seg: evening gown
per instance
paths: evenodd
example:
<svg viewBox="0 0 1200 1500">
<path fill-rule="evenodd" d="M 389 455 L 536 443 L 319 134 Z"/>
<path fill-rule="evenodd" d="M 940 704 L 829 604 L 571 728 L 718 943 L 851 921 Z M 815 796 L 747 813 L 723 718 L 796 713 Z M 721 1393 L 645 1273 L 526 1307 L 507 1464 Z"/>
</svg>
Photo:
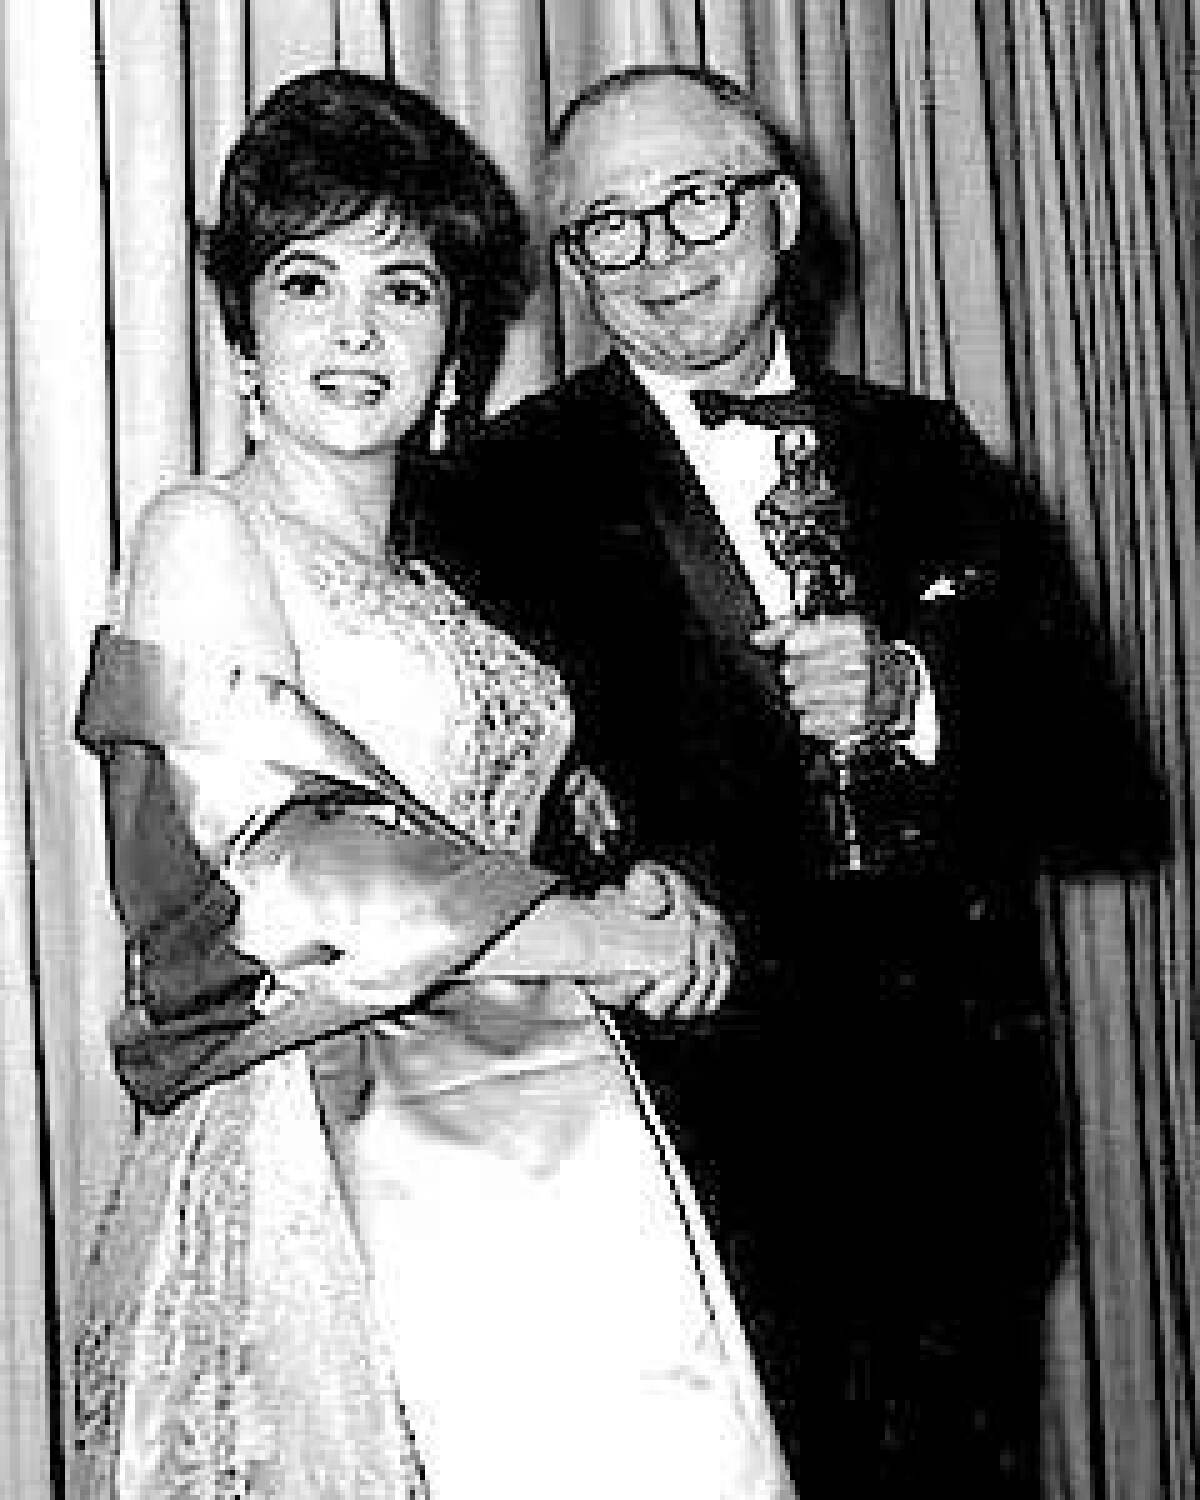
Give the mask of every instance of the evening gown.
<svg viewBox="0 0 1200 1500">
<path fill-rule="evenodd" d="M 690 1185 L 614 1027 L 578 980 L 455 986 L 434 1003 L 401 1011 L 340 1041 L 292 1051 L 204 1090 L 162 1118 L 148 1117 L 130 1146 L 84 1266 L 77 1358 L 76 1493 L 136 1497 L 433 1496 L 437 1500 L 665 1500 L 766 1500 L 793 1492 L 736 1308 Z M 560 678 L 487 624 L 425 566 L 383 567 L 255 501 L 243 510 L 273 575 L 308 697 L 365 743 L 411 790 L 485 848 L 528 853 L 541 800 L 571 741 L 572 715 Z"/>
</svg>

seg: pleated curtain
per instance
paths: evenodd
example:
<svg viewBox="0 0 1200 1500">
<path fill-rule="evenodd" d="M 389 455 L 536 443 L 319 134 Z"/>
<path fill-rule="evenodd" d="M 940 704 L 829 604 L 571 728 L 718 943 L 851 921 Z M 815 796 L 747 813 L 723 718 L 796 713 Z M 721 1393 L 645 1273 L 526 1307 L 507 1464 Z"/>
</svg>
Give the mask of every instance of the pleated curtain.
<svg viewBox="0 0 1200 1500">
<path fill-rule="evenodd" d="M 852 290 L 834 331 L 838 367 L 959 402 L 991 445 L 1036 478 L 1071 535 L 1083 579 L 1171 788 L 1176 848 L 1157 877 L 1045 889 L 1046 953 L 1054 973 L 1077 1251 L 1047 1311 L 1046 1494 L 1129 1498 L 1195 1496 L 1200 1242 L 1195 1025 L 1195 736 L 1200 724 L 1195 377 L 1200 319 L 1196 198 L 1200 0 L 138 0 L 8 0 L 0 17 L 0 291 L 4 336 L 0 344 L 0 857 L 0 1494 L 36 1498 L 61 1486 L 70 1445 L 69 1341 L 77 1264 L 133 1121 L 110 1073 L 103 1026 L 122 999 L 123 945 L 108 903 L 97 769 L 72 742 L 72 715 L 92 629 L 105 616 L 111 576 L 141 506 L 170 479 L 235 463 L 243 447 L 233 365 L 195 259 L 195 226 L 211 214 L 221 161 L 250 109 L 283 77 L 331 62 L 384 74 L 427 92 L 477 136 L 528 197 L 547 126 L 580 87 L 613 68 L 638 61 L 704 62 L 741 80 L 817 153 L 856 248 Z M 583 308 L 548 284 L 513 337 L 493 402 L 501 407 L 602 352 Z"/>
</svg>

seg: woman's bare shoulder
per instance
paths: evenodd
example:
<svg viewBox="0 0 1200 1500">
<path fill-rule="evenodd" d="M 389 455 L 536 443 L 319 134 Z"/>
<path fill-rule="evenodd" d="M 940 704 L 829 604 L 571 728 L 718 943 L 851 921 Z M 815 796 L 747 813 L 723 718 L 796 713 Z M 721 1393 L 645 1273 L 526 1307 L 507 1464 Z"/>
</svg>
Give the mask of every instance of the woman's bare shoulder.
<svg viewBox="0 0 1200 1500">
<path fill-rule="evenodd" d="M 135 567 L 153 563 L 162 551 L 168 553 L 176 546 L 202 540 L 227 547 L 254 548 L 253 537 L 238 498 L 238 485 L 231 479 L 200 476 L 187 479 L 160 490 L 140 513 L 129 556 Z"/>
<path fill-rule="evenodd" d="M 124 628 L 131 635 L 184 649 L 200 637 L 225 652 L 251 651 L 257 657 L 291 653 L 289 634 L 281 609 L 271 567 L 260 546 L 241 499 L 241 487 L 236 479 L 195 478 L 164 489 L 148 503 L 139 519 L 126 564 Z"/>
</svg>

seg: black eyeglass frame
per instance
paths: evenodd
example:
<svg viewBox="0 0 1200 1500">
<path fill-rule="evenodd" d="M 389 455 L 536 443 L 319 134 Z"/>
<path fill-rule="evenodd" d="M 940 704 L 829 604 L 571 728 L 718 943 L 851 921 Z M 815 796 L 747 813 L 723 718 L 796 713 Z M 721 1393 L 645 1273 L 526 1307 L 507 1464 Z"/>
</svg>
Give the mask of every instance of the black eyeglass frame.
<svg viewBox="0 0 1200 1500">
<path fill-rule="evenodd" d="M 775 167 L 745 174 L 726 174 L 711 181 L 727 196 L 729 219 L 720 233 L 699 238 L 684 233 L 672 222 L 671 211 L 674 204 L 696 190 L 697 181 L 682 185 L 657 204 L 639 208 L 615 207 L 587 215 L 558 229 L 554 239 L 576 254 L 591 271 L 604 275 L 632 269 L 644 260 L 649 243 L 650 218 L 661 217 L 668 231 L 678 243 L 689 246 L 713 244 L 729 236 L 740 222 L 742 197 L 747 191 L 777 180 L 783 175 L 779 168 Z M 598 265 L 584 247 L 583 238 L 588 225 L 618 213 L 637 221 L 640 229 L 640 243 L 634 257 L 618 264 Z"/>
</svg>

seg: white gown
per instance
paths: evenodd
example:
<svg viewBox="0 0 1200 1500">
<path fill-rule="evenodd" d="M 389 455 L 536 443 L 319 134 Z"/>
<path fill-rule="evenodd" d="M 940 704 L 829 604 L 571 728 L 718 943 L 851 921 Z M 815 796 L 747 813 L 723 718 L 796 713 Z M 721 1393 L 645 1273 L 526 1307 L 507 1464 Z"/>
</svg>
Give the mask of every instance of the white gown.
<svg viewBox="0 0 1200 1500">
<path fill-rule="evenodd" d="M 433 1496 L 437 1500 L 666 1500 L 775 1500 L 793 1493 L 730 1291 L 688 1182 L 614 1029 L 577 983 L 459 987 L 441 1012 L 402 1015 L 362 1033 L 376 1085 L 363 1106 L 323 1074 L 321 1048 L 280 1057 L 190 1100 L 135 1141 L 86 1269 L 78 1364 L 79 1410 L 74 1493 L 122 1496 Z M 570 741 L 571 713 L 558 678 L 489 627 L 433 576 L 379 568 L 264 510 L 250 516 L 275 576 L 308 696 L 357 735 L 420 796 L 489 847 L 527 851 L 543 793 Z"/>
</svg>

